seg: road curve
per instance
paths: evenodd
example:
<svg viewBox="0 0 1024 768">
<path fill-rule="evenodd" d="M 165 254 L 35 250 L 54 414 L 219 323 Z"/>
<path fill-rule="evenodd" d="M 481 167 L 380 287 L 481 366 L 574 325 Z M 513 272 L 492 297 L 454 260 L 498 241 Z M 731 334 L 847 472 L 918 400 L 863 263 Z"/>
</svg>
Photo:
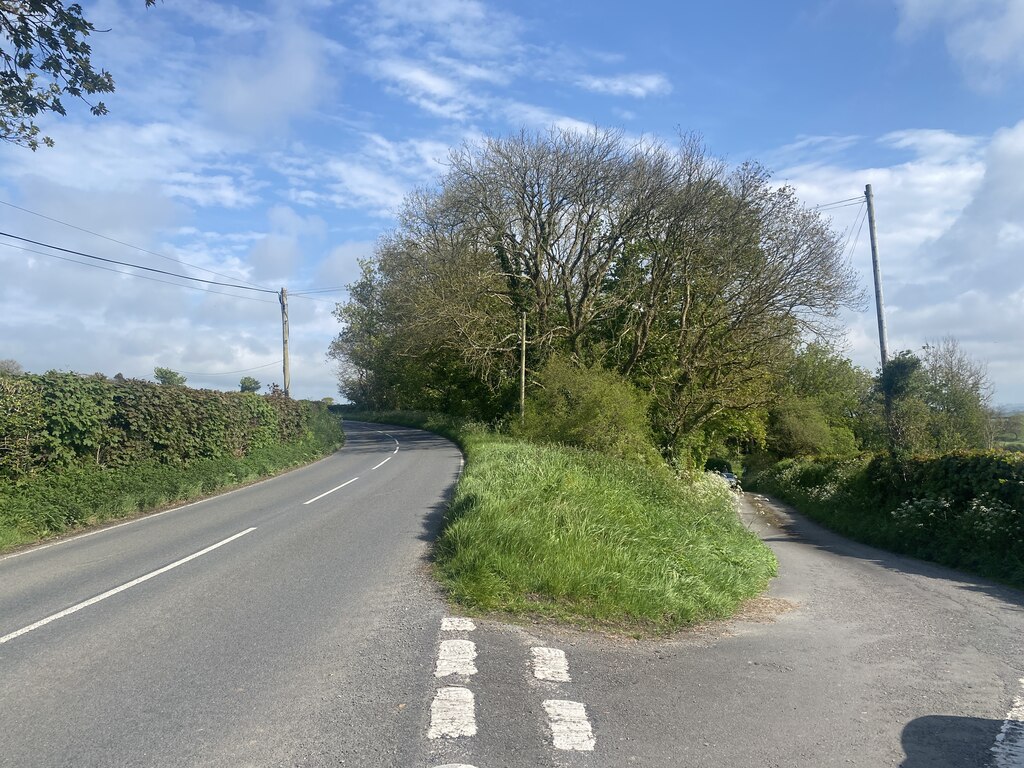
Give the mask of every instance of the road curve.
<svg viewBox="0 0 1024 768">
<path fill-rule="evenodd" d="M 409 765 L 422 747 L 423 721 L 432 695 L 430 666 L 443 609 L 427 573 L 426 557 L 461 465 L 461 454 L 451 442 L 419 431 L 346 422 L 347 444 L 339 453 L 312 465 L 214 499 L 0 559 L 0 766 L 190 766 Z"/>
</svg>

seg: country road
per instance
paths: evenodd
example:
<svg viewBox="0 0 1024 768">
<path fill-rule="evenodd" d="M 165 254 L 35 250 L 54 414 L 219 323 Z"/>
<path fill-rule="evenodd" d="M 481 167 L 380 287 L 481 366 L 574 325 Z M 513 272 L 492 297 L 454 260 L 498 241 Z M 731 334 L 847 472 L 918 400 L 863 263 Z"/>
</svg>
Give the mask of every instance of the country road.
<svg viewBox="0 0 1024 768">
<path fill-rule="evenodd" d="M 748 494 L 743 517 L 779 555 L 781 572 L 768 593 L 736 618 L 655 641 L 599 636 L 550 627 L 464 619 L 449 613 L 428 572 L 428 553 L 462 460 L 452 443 L 416 430 L 347 423 L 347 447 L 319 463 L 220 497 L 0 558 L 0 766 L 185 766 L 528 767 L 839 766 L 927 768 L 1024 768 L 1024 594 L 988 582 L 849 542 Z"/>
</svg>

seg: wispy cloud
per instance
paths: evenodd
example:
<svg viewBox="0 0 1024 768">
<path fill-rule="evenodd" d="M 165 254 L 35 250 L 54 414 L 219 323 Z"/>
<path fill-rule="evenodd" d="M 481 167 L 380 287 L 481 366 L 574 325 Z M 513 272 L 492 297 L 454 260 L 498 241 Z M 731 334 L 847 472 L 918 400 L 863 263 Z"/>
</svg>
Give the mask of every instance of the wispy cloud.
<svg viewBox="0 0 1024 768">
<path fill-rule="evenodd" d="M 649 74 L 628 74 L 606 77 L 600 77 L 587 75 L 579 77 L 578 85 L 590 91 L 617 96 L 627 96 L 635 98 L 643 98 L 654 95 L 664 95 L 671 92 L 672 86 L 668 78 L 661 74 L 653 73 Z"/>
</svg>

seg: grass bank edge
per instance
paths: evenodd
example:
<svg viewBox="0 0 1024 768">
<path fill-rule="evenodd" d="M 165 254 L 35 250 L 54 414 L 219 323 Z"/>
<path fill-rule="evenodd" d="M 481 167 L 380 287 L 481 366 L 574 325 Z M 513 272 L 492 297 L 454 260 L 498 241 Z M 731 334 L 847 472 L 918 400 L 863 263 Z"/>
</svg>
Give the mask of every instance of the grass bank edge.
<svg viewBox="0 0 1024 768">
<path fill-rule="evenodd" d="M 658 635 L 712 619 L 728 618 L 745 601 L 763 592 L 778 569 L 773 552 L 739 522 L 734 495 L 719 478 L 699 475 L 683 483 L 668 468 L 624 461 L 593 452 L 514 439 L 473 424 L 460 424 L 436 413 L 346 413 L 348 419 L 424 428 L 453 439 L 466 454 L 467 463 L 448 510 L 434 552 L 434 574 L 453 601 L 469 615 L 499 615 L 516 620 L 551 620 L 588 629 L 599 628 L 636 635 Z"/>
<path fill-rule="evenodd" d="M 71 535 L 115 521 L 135 518 L 183 504 L 192 503 L 261 481 L 316 462 L 340 448 L 345 441 L 340 427 L 334 437 L 320 428 L 297 442 L 267 446 L 242 457 L 229 456 L 201 459 L 179 467 L 154 461 L 110 469 L 93 465 L 77 467 L 62 472 L 42 473 L 20 483 L 0 482 L 0 555 L 51 539 Z"/>
</svg>

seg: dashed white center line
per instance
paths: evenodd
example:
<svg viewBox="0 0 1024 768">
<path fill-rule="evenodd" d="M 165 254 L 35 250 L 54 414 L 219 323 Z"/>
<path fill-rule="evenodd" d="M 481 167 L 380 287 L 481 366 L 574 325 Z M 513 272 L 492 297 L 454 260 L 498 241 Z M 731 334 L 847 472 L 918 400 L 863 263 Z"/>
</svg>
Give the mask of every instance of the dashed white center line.
<svg viewBox="0 0 1024 768">
<path fill-rule="evenodd" d="M 307 505 L 317 501 L 334 492 L 354 482 L 360 478 L 355 477 L 338 486 L 327 491 L 303 503 L 303 505 Z"/>
<path fill-rule="evenodd" d="M 476 734 L 475 706 L 473 693 L 469 689 L 462 687 L 447 687 L 438 690 L 431 705 L 431 723 L 427 734 L 429 739 L 469 737 Z"/>
<path fill-rule="evenodd" d="M 442 619 L 441 630 L 446 632 L 465 631 L 474 631 L 476 627 L 474 622 L 471 619 L 459 617 L 446 617 Z"/>
<path fill-rule="evenodd" d="M 392 456 L 389 456 L 379 463 L 373 467 L 370 471 L 376 470 L 377 469 L 385 464 L 389 461 L 391 460 Z"/>
<path fill-rule="evenodd" d="M 549 724 L 553 738 L 553 744 L 556 749 L 575 751 L 594 751 L 595 741 L 585 708 L 582 703 L 562 700 L 548 700 L 543 702 L 543 706 L 548 716 Z"/>
<path fill-rule="evenodd" d="M 251 527 L 192 554 L 89 599 L 47 617 L 0 638 L 0 645 L 54 621 L 72 614 L 169 571 L 206 554 L 235 540 L 255 530 L 255 527 Z"/>
<path fill-rule="evenodd" d="M 1021 694 L 1015 697 L 1013 704 L 996 739 L 996 744 L 990 749 L 994 756 L 993 768 L 1024 768 L 1024 677 L 1019 682 L 1022 689 Z"/>
<path fill-rule="evenodd" d="M 559 649 L 543 647 L 533 647 L 531 650 L 533 666 L 533 673 L 536 679 L 557 682 L 570 682 L 571 678 L 568 671 L 568 662 L 564 651 Z"/>
<path fill-rule="evenodd" d="M 443 640 L 440 645 L 435 676 L 439 678 L 454 674 L 470 676 L 477 674 L 477 668 L 474 662 L 477 654 L 475 645 L 472 641 L 464 640 Z"/>
</svg>

